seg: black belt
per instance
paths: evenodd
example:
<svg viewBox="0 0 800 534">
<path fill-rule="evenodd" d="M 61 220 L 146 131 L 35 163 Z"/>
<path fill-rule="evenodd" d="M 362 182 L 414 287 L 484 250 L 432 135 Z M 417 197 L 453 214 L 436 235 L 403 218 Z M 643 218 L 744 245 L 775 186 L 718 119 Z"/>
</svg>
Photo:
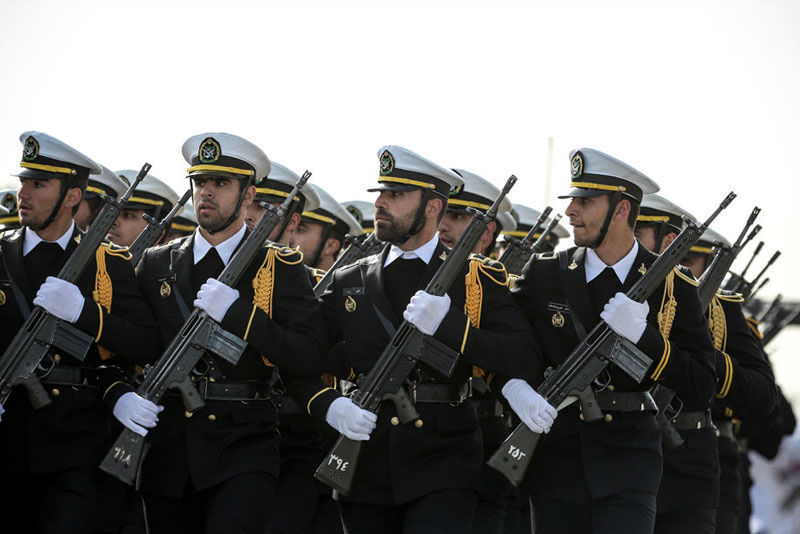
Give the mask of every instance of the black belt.
<svg viewBox="0 0 800 534">
<path fill-rule="evenodd" d="M 277 410 L 279 414 L 287 415 L 306 414 L 305 410 L 302 410 L 300 406 L 294 398 L 286 395 L 282 395 L 276 402 Z"/>
<path fill-rule="evenodd" d="M 679 430 L 695 430 L 709 428 L 714 428 L 710 412 L 707 409 L 706 411 L 682 412 L 675 417 L 670 419 L 671 423 Z"/>
<path fill-rule="evenodd" d="M 39 379 L 43 384 L 79 387 L 96 387 L 97 381 L 97 374 L 95 369 L 91 368 L 75 367 L 55 366 Z"/>
<path fill-rule="evenodd" d="M 503 417 L 504 413 L 504 407 L 498 400 L 492 399 L 473 399 L 468 402 L 474 407 L 479 418 L 484 419 L 499 417 Z"/>
<path fill-rule="evenodd" d="M 205 377 L 194 384 L 203 400 L 242 401 L 258 401 L 269 400 L 271 397 L 271 389 L 268 383 L 264 380 L 242 381 L 218 381 L 212 382 Z"/>
<path fill-rule="evenodd" d="M 731 420 L 723 419 L 714 419 L 713 422 L 717 429 L 717 433 L 718 437 L 730 439 L 731 441 L 735 441 L 735 438 L 733 428 L 733 423 Z"/>
<path fill-rule="evenodd" d="M 649 391 L 639 392 L 623 392 L 599 391 L 594 394 L 599 407 L 602 411 L 619 412 L 635 412 L 648 411 L 657 412 L 658 408 L 652 396 Z"/>
<path fill-rule="evenodd" d="M 412 402 L 417 403 L 444 403 L 459 404 L 472 396 L 471 380 L 466 382 L 459 384 L 438 384 L 422 383 L 408 389 L 408 395 Z"/>
</svg>

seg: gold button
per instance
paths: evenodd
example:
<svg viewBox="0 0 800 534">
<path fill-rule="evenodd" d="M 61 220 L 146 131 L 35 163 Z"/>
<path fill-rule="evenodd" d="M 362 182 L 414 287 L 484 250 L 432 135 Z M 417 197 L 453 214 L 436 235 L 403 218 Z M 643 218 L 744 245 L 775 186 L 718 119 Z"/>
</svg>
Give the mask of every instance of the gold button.
<svg viewBox="0 0 800 534">
<path fill-rule="evenodd" d="M 60 354 L 55 354 L 54 357 L 54 361 L 59 364 L 62 358 Z"/>
<path fill-rule="evenodd" d="M 423 424 L 423 421 L 420 419 L 419 419 L 415 421 L 415 424 L 416 428 L 422 428 Z"/>
<path fill-rule="evenodd" d="M 613 419 L 612 415 L 610 414 L 605 414 L 604 417 L 604 421 L 608 423 L 610 423 Z"/>
<path fill-rule="evenodd" d="M 209 377 L 209 381 L 211 382 L 215 382 L 215 378 L 213 377 Z"/>
<path fill-rule="evenodd" d="M 191 418 L 193 414 L 193 413 L 189 411 L 185 411 L 185 417 L 187 418 Z"/>
<path fill-rule="evenodd" d="M 607 387 L 608 390 L 612 392 L 616 389 L 615 388 L 612 384 L 609 384 Z"/>
<path fill-rule="evenodd" d="M 394 416 L 396 417 L 392 417 L 390 421 L 392 425 L 399 425 L 400 422 L 398 417 Z"/>
<path fill-rule="evenodd" d="M 214 421 L 216 420 L 216 416 L 214 414 L 210 414 L 208 417 L 208 420 L 213 422 Z"/>
<path fill-rule="evenodd" d="M 56 388 L 55 388 L 51 390 L 51 396 L 56 397 L 60 395 L 60 390 Z"/>
<path fill-rule="evenodd" d="M 584 420 L 584 416 L 583 413 L 581 413 L 579 414 L 579 418 L 582 422 Z"/>
</svg>

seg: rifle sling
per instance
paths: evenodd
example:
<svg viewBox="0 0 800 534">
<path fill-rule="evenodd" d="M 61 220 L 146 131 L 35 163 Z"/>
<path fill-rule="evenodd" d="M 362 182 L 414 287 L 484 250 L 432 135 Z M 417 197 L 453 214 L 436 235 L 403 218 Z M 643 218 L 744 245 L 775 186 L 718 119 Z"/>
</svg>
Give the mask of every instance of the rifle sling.
<svg viewBox="0 0 800 534">
<path fill-rule="evenodd" d="M 17 302 L 24 319 L 28 318 L 31 312 L 27 304 L 27 302 L 22 292 L 11 276 L 11 275 L 4 257 L 0 253 L 0 261 L 2 259 L 3 267 L 8 277 L 11 289 L 15 299 Z"/>
</svg>

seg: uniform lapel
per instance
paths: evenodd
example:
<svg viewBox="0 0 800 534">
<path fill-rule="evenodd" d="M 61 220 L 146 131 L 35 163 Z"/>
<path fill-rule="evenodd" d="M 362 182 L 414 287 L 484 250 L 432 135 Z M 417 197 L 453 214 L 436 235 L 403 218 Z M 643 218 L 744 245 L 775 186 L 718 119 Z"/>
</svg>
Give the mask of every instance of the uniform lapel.
<svg viewBox="0 0 800 534">
<path fill-rule="evenodd" d="M 18 287 L 29 303 L 33 300 L 35 293 L 34 288 L 31 287 L 24 265 L 23 260 L 22 250 L 24 238 L 24 228 L 19 228 L 12 233 L 9 237 L 0 240 L 0 249 L 6 265 L 9 271 L 7 275 Z"/>
<path fill-rule="evenodd" d="M 195 296 L 192 294 L 191 285 L 191 269 L 193 265 L 193 250 L 194 234 L 190 234 L 177 249 L 171 247 L 170 254 L 170 258 L 175 277 L 175 282 L 178 292 L 189 309 L 192 309 Z"/>
<path fill-rule="evenodd" d="M 390 247 L 386 246 L 380 255 L 371 256 L 369 263 L 361 263 L 359 266 L 364 287 L 367 295 L 378 311 L 391 321 L 393 325 L 398 325 L 400 321 L 393 311 L 384 290 L 384 263 Z"/>
<path fill-rule="evenodd" d="M 419 290 L 424 290 L 440 267 L 450 250 L 450 249 L 439 240 L 436 248 L 421 278 L 417 288 Z"/>
<path fill-rule="evenodd" d="M 626 294 L 631 288 L 646 272 L 656 257 L 653 253 L 649 251 L 636 241 L 636 245 L 638 249 L 636 258 L 630 270 L 620 291 Z"/>
<path fill-rule="evenodd" d="M 559 261 L 559 277 L 563 291 L 570 309 L 570 313 L 579 320 L 587 331 L 593 327 L 596 322 L 586 280 L 585 267 L 585 248 L 581 247 L 574 250 L 566 262 Z"/>
</svg>

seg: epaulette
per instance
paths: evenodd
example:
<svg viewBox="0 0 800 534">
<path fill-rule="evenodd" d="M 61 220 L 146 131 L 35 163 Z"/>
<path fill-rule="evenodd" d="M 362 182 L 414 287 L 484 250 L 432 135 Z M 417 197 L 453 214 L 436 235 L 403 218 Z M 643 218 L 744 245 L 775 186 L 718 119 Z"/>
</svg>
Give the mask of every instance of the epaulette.
<svg viewBox="0 0 800 534">
<path fill-rule="evenodd" d="M 698 287 L 698 282 L 693 276 L 690 271 L 684 272 L 681 266 L 677 266 L 673 269 L 677 276 L 694 287 Z"/>
<path fill-rule="evenodd" d="M 740 303 L 744 302 L 744 298 L 742 294 L 733 292 L 728 290 L 724 290 L 720 289 L 716 294 L 716 297 L 723 301 L 735 303 Z"/>
<path fill-rule="evenodd" d="M 314 279 L 315 279 L 317 283 L 323 278 L 326 273 L 326 271 L 322 269 L 316 268 L 312 268 L 312 275 Z"/>
<path fill-rule="evenodd" d="M 284 264 L 293 265 L 303 262 L 303 255 L 299 248 L 300 247 L 291 248 L 287 246 L 274 243 L 269 243 L 267 248 L 275 250 L 275 257 Z"/>
<path fill-rule="evenodd" d="M 506 286 L 508 282 L 508 274 L 504 265 L 501 263 L 482 255 L 473 253 L 469 256 L 470 268 L 470 272 L 472 272 L 472 263 L 476 264 L 477 270 L 500 285 Z"/>
<path fill-rule="evenodd" d="M 553 251 L 551 252 L 547 252 L 539 253 L 535 254 L 535 258 L 538 260 L 551 260 L 559 258 L 557 252 Z"/>
<path fill-rule="evenodd" d="M 109 256 L 119 257 L 129 262 L 132 258 L 132 255 L 129 251 L 129 247 L 122 247 L 114 244 L 110 242 L 105 244 L 105 242 L 101 244 L 101 247 L 105 249 L 106 254 L 111 255 Z"/>
</svg>

